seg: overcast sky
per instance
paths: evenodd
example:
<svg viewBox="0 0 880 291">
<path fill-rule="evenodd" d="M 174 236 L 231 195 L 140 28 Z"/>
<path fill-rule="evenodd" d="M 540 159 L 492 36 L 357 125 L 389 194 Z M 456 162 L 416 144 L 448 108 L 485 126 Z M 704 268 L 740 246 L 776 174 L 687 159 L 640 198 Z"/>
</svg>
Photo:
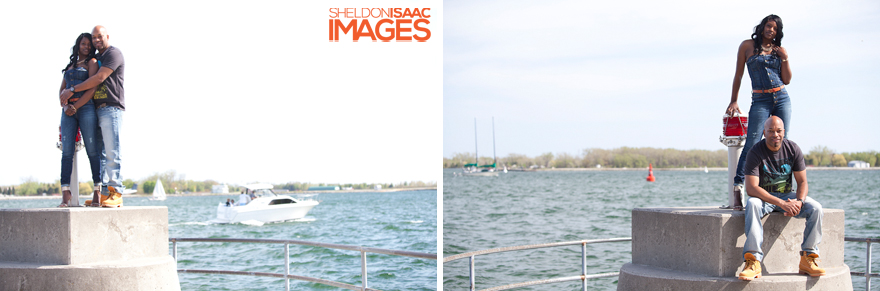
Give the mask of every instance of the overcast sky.
<svg viewBox="0 0 880 291">
<path fill-rule="evenodd" d="M 445 6 L 443 144 L 443 157 L 474 150 L 474 117 L 477 121 L 480 156 L 492 156 L 491 119 L 494 115 L 497 155 L 516 153 L 535 156 L 545 152 L 579 154 L 586 148 L 643 147 L 716 150 L 725 148 L 720 142 L 722 117 L 730 99 L 737 49 L 763 17 L 773 13 L 782 17 L 784 37 L 782 43 L 789 53 L 793 77 L 787 89 L 793 106 L 790 137 L 806 151 L 821 145 L 840 152 L 880 150 L 880 114 L 880 1 L 458 1 L 446 1 Z M 750 105 L 750 80 L 745 74 L 739 94 L 739 106 L 746 114 Z"/>
<path fill-rule="evenodd" d="M 256 182 L 395 183 L 405 181 L 439 181 L 442 144 L 442 6 L 440 1 L 371 1 L 368 6 L 358 1 L 308 2 L 270 1 L 176 1 L 77 3 L 66 1 L 5 1 L 0 10 L 0 29 L 6 39 L 0 49 L 4 60 L 0 78 L 6 107 L 0 118 L 2 141 L 0 148 L 0 185 L 17 184 L 30 176 L 42 182 L 53 182 L 60 177 L 60 152 L 55 146 L 61 112 L 57 99 L 62 73 L 76 37 L 99 23 L 107 27 L 111 43 L 125 54 L 125 110 L 121 137 L 123 178 L 142 179 L 153 173 L 173 170 L 189 179 L 242 184 Z M 432 7 L 431 39 L 426 43 L 411 42 L 329 42 L 327 24 L 330 7 L 411 7 Z M 84 152 L 80 153 L 80 178 L 90 179 Z"/>
</svg>

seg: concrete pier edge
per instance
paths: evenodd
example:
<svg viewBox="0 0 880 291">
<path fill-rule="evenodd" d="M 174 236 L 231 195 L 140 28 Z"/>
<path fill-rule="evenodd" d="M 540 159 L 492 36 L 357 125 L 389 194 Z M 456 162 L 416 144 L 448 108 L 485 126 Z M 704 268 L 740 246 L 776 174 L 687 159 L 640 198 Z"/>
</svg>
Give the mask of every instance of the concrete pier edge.
<svg viewBox="0 0 880 291">
<path fill-rule="evenodd" d="M 26 209 L 0 209 L 0 290 L 180 290 L 175 261 L 168 253 L 168 212 L 165 206 L 145 207 L 97 208 L 48 208 Z"/>
<path fill-rule="evenodd" d="M 764 241 L 762 245 L 765 257 L 762 263 L 763 277 L 750 282 L 740 281 L 735 277 L 742 269 L 742 249 L 745 241 L 744 228 L 744 212 L 710 207 L 672 207 L 668 208 L 637 208 L 632 211 L 632 262 L 622 266 L 617 290 L 852 290 L 852 283 L 848 268 L 843 261 L 844 235 L 844 211 L 839 209 L 824 209 L 822 230 L 823 238 L 818 247 L 820 251 L 820 267 L 825 268 L 828 274 L 821 277 L 798 275 L 799 254 L 806 220 L 784 216 L 780 213 L 772 213 L 761 220 L 764 227 Z"/>
</svg>

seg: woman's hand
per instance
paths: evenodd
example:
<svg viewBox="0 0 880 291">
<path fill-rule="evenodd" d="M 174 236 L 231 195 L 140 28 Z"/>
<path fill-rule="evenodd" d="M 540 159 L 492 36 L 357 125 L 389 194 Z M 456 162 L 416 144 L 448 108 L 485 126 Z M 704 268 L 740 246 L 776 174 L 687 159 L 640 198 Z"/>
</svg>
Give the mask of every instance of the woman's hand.
<svg viewBox="0 0 880 291">
<path fill-rule="evenodd" d="M 783 47 L 775 47 L 776 53 L 780 60 L 786 60 L 788 59 L 788 55 L 786 49 Z"/>
<path fill-rule="evenodd" d="M 735 102 L 731 102 L 728 107 L 726 111 L 726 115 L 727 113 L 729 117 L 734 115 L 734 112 L 739 113 L 741 113 L 737 103 Z"/>
<path fill-rule="evenodd" d="M 76 108 L 74 105 L 70 104 L 69 104 L 65 106 L 65 113 L 67 116 L 71 116 L 75 114 L 76 114 Z"/>
</svg>

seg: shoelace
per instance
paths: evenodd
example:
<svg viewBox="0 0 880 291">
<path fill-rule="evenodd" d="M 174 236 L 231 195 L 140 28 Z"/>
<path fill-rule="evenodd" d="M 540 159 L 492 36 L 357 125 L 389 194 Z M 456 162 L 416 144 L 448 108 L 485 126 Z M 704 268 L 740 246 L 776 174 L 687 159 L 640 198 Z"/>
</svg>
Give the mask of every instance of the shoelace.
<svg viewBox="0 0 880 291">
<path fill-rule="evenodd" d="M 808 257 L 807 258 L 808 262 L 812 265 L 816 265 L 814 266 L 818 267 L 818 263 L 819 259 L 818 258 Z"/>
<path fill-rule="evenodd" d="M 744 269 L 744 270 L 749 269 L 754 271 L 755 270 L 757 269 L 755 267 L 758 263 L 758 261 L 754 260 L 748 260 L 746 261 L 746 265 Z"/>
</svg>

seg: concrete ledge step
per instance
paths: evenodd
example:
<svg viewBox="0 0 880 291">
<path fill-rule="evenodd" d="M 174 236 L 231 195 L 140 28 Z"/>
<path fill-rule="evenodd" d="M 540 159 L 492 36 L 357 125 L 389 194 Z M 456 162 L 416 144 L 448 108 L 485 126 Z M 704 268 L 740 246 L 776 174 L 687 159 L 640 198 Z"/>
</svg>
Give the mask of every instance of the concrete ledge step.
<svg viewBox="0 0 880 291">
<path fill-rule="evenodd" d="M 178 276 L 176 272 L 176 263 L 170 255 L 157 258 L 146 258 L 67 265 L 54 265 L 34 263 L 14 262 L 0 262 L 0 290 L 168 290 L 175 291 L 180 290 Z"/>
<path fill-rule="evenodd" d="M 743 281 L 734 276 L 716 277 L 672 270 L 636 264 L 628 263 L 621 267 L 617 290 L 740 290 L 744 291 L 751 290 L 852 290 L 852 284 L 849 267 L 845 265 L 838 267 L 826 268 L 826 276 L 812 277 L 795 273 L 764 273 L 762 277 L 751 281 Z"/>
</svg>

